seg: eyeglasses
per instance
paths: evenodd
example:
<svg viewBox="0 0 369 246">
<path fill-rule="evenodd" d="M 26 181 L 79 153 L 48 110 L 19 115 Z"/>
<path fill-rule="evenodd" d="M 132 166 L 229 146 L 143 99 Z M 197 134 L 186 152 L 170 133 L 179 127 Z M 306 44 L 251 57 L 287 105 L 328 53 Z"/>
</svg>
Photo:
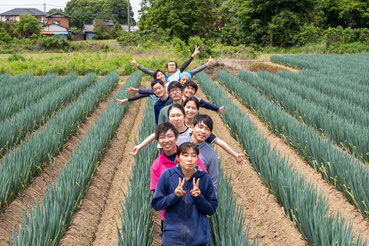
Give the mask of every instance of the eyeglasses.
<svg viewBox="0 0 369 246">
<path fill-rule="evenodd" d="M 170 93 L 178 93 L 182 90 L 178 88 L 177 89 L 173 89 L 168 92 Z"/>
</svg>

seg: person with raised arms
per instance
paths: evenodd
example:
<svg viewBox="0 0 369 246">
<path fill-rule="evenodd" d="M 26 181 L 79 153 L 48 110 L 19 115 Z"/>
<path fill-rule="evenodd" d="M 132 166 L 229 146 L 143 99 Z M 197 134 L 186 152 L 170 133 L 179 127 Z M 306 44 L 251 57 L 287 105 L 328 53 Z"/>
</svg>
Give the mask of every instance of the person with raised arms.
<svg viewBox="0 0 369 246">
<path fill-rule="evenodd" d="M 199 150 L 195 143 L 184 143 L 177 149 L 177 159 L 179 164 L 172 168 L 166 169 L 159 178 L 151 204 L 155 210 L 161 210 L 165 209 L 165 219 L 163 228 L 162 245 L 166 246 L 181 245 L 210 245 L 211 241 L 207 215 L 211 216 L 215 213 L 218 203 L 212 181 L 209 175 L 205 172 L 198 169 L 196 163 L 199 158 Z"/>
<path fill-rule="evenodd" d="M 185 116 L 186 115 L 185 110 L 183 106 L 178 104 L 174 104 L 169 106 L 168 111 L 168 119 L 171 124 L 176 128 L 179 134 L 177 141 L 177 146 L 184 142 L 188 140 L 190 135 L 192 131 L 191 127 L 193 127 L 192 122 L 193 124 L 193 118 L 190 125 L 186 125 L 185 122 L 186 121 Z M 244 155 L 240 154 L 235 151 L 225 142 L 213 134 L 211 133 L 205 141 L 207 144 L 211 144 L 215 143 L 235 158 L 238 164 L 245 164 Z M 151 142 L 155 139 L 155 134 L 151 134 L 151 135 L 147 137 L 144 141 L 134 147 L 130 154 L 135 155 L 145 146 Z M 184 104 L 187 106 L 189 105 L 192 106 L 192 103 L 198 103 L 197 99 L 195 98 L 188 100 L 188 102 Z M 190 109 L 193 111 L 198 112 L 198 109 Z"/>
<path fill-rule="evenodd" d="M 159 178 L 163 171 L 168 168 L 174 167 L 177 163 L 177 147 L 176 142 L 178 138 L 178 132 L 176 128 L 168 122 L 166 122 L 161 124 L 156 128 L 155 133 L 155 138 L 158 142 L 162 150 L 162 151 L 158 158 L 153 162 L 151 166 L 150 185 L 150 191 L 155 191 Z M 202 169 L 200 170 L 207 171 L 200 158 L 195 163 Z M 161 219 L 164 220 L 164 211 L 161 216 Z"/>
</svg>

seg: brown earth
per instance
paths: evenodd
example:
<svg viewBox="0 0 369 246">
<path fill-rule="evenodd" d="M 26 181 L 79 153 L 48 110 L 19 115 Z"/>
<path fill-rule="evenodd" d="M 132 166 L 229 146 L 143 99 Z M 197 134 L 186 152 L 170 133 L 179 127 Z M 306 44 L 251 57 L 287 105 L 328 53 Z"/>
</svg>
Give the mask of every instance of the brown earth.
<svg viewBox="0 0 369 246">
<path fill-rule="evenodd" d="M 244 215 L 246 219 L 246 223 L 250 228 L 250 237 L 254 238 L 258 235 L 260 245 L 307 245 L 307 243 L 303 238 L 292 222 L 283 212 L 281 208 L 265 186 L 262 183 L 257 172 L 254 171 L 250 162 L 246 159 L 246 165 L 238 165 L 234 158 L 216 145 L 215 149 L 223 167 L 227 174 L 231 175 L 231 182 L 233 186 L 233 190 L 237 194 L 238 202 L 242 202 Z M 201 109 L 200 111 L 209 115 L 214 120 L 214 134 L 229 144 L 236 152 L 240 153 L 244 152 L 240 144 L 231 135 L 224 122 L 216 112 Z M 196 96 L 206 100 L 204 93 L 199 89 Z"/>
<path fill-rule="evenodd" d="M 82 201 L 80 208 L 74 215 L 71 223 L 67 231 L 61 241 L 60 245 L 76 245 L 80 246 L 85 245 L 116 245 L 118 240 L 117 235 L 116 224 L 120 226 L 120 210 L 121 212 L 120 202 L 124 200 L 123 192 L 127 192 L 127 184 L 128 180 L 131 175 L 132 164 L 134 163 L 134 157 L 129 155 L 130 150 L 134 147 L 134 140 L 138 133 L 138 128 L 141 122 L 146 104 L 146 100 L 140 100 L 132 103 L 124 116 L 123 120 L 118 129 L 116 135 L 112 140 L 110 145 L 96 171 L 92 182 Z"/>
<path fill-rule="evenodd" d="M 22 210 L 28 211 L 29 207 L 33 205 L 35 200 L 40 201 L 42 200 L 42 196 L 45 188 L 49 184 L 55 183 L 55 181 L 60 169 L 64 167 L 66 162 L 68 162 L 72 154 L 74 147 L 79 144 L 80 140 L 86 133 L 90 129 L 94 126 L 99 114 L 105 110 L 110 100 L 113 99 L 115 93 L 119 91 L 127 77 L 121 77 L 120 81 L 111 94 L 106 99 L 102 100 L 92 113 L 79 127 L 74 135 L 72 135 L 59 153 L 55 155 L 53 163 L 46 163 L 44 171 L 39 176 L 35 177 L 31 184 L 24 190 L 22 195 L 9 204 L 0 217 L 0 245 L 9 245 L 8 238 L 9 233 L 11 233 L 14 225 L 17 232 L 18 230 L 18 226 L 21 222 L 22 214 Z"/>
<path fill-rule="evenodd" d="M 271 144 L 271 148 L 276 148 L 276 150 L 280 152 L 281 156 L 286 156 L 293 165 L 296 170 L 303 175 L 306 180 L 316 185 L 319 191 L 321 191 L 328 199 L 328 210 L 334 214 L 340 212 L 347 221 L 352 220 L 352 229 L 355 239 L 359 233 L 359 231 L 363 239 L 369 238 L 369 220 L 364 218 L 359 212 L 356 207 L 351 204 L 344 196 L 344 195 L 322 177 L 320 173 L 316 172 L 310 165 L 310 164 L 301 157 L 296 150 L 291 147 L 280 138 L 271 132 L 268 128 L 254 113 L 244 106 L 234 97 L 225 91 L 228 96 L 232 98 L 233 102 L 237 104 L 246 114 L 259 130 L 263 136 L 267 138 L 269 143 Z M 210 77 L 216 80 L 216 74 L 212 73 Z"/>
</svg>

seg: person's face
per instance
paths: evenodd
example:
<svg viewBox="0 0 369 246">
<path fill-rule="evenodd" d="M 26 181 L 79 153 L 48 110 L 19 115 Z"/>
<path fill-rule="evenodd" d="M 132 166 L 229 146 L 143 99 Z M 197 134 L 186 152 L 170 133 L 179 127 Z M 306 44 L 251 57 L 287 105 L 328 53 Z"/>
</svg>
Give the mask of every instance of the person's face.
<svg viewBox="0 0 369 246">
<path fill-rule="evenodd" d="M 172 88 L 169 92 L 170 97 L 174 100 L 172 101 L 178 101 L 182 99 L 182 92 L 180 88 Z"/>
<path fill-rule="evenodd" d="M 196 167 L 198 159 L 198 155 L 196 153 L 193 149 L 194 148 L 189 148 L 186 152 L 182 152 L 178 157 L 179 162 L 181 166 L 182 169 L 189 171 L 194 170 L 195 166 Z"/>
<path fill-rule="evenodd" d="M 183 125 L 184 125 L 184 117 L 183 113 L 180 109 L 176 108 L 172 108 L 170 112 L 169 113 L 168 118 L 169 122 L 175 126 L 177 128 Z"/>
<path fill-rule="evenodd" d="M 198 109 L 195 103 L 196 102 L 190 101 L 188 102 L 187 103 L 184 108 L 185 110 L 186 118 L 193 119 L 196 115 L 198 113 Z"/>
<path fill-rule="evenodd" d="M 184 88 L 183 93 L 186 98 L 194 96 L 196 92 L 195 88 L 192 87 L 192 86 L 188 86 Z"/>
<path fill-rule="evenodd" d="M 211 132 L 210 128 L 202 122 L 201 122 L 192 128 L 192 134 L 195 138 L 197 141 L 202 142 L 204 141 L 210 136 Z"/>
<path fill-rule="evenodd" d="M 155 95 L 160 98 L 165 94 L 165 86 L 163 86 L 159 83 L 156 83 L 152 88 L 153 90 Z"/>
<path fill-rule="evenodd" d="M 165 74 L 161 72 L 158 72 L 156 76 L 156 79 L 159 79 L 163 81 L 164 83 L 165 81 Z"/>
<path fill-rule="evenodd" d="M 169 62 L 167 65 L 167 70 L 169 73 L 173 73 L 176 72 L 177 68 L 175 62 Z"/>
<path fill-rule="evenodd" d="M 185 82 L 189 82 L 191 80 L 187 77 L 185 76 L 181 78 L 180 78 L 179 82 L 183 85 Z"/>
<path fill-rule="evenodd" d="M 176 144 L 177 138 L 176 138 L 174 133 L 173 130 L 170 129 L 166 131 L 166 132 L 159 135 L 158 142 L 161 147 L 165 153 L 171 152 L 172 151 L 176 149 Z"/>
</svg>

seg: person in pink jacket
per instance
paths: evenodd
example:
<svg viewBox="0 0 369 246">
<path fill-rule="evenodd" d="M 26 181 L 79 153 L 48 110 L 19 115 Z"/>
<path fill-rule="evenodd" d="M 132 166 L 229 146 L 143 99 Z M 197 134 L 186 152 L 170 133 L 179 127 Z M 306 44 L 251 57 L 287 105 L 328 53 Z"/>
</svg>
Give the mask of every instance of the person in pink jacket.
<svg viewBox="0 0 369 246">
<path fill-rule="evenodd" d="M 150 184 L 150 191 L 155 191 L 160 176 L 166 169 L 174 167 L 177 165 L 177 147 L 176 142 L 178 138 L 178 132 L 176 128 L 172 124 L 168 122 L 164 122 L 157 127 L 155 131 L 155 138 L 158 142 L 162 149 L 160 156 L 154 161 L 151 167 Z M 197 164 L 202 171 L 207 171 L 205 167 L 200 158 L 198 158 Z M 163 227 L 164 215 L 164 209 L 161 216 L 162 224 Z"/>
</svg>

